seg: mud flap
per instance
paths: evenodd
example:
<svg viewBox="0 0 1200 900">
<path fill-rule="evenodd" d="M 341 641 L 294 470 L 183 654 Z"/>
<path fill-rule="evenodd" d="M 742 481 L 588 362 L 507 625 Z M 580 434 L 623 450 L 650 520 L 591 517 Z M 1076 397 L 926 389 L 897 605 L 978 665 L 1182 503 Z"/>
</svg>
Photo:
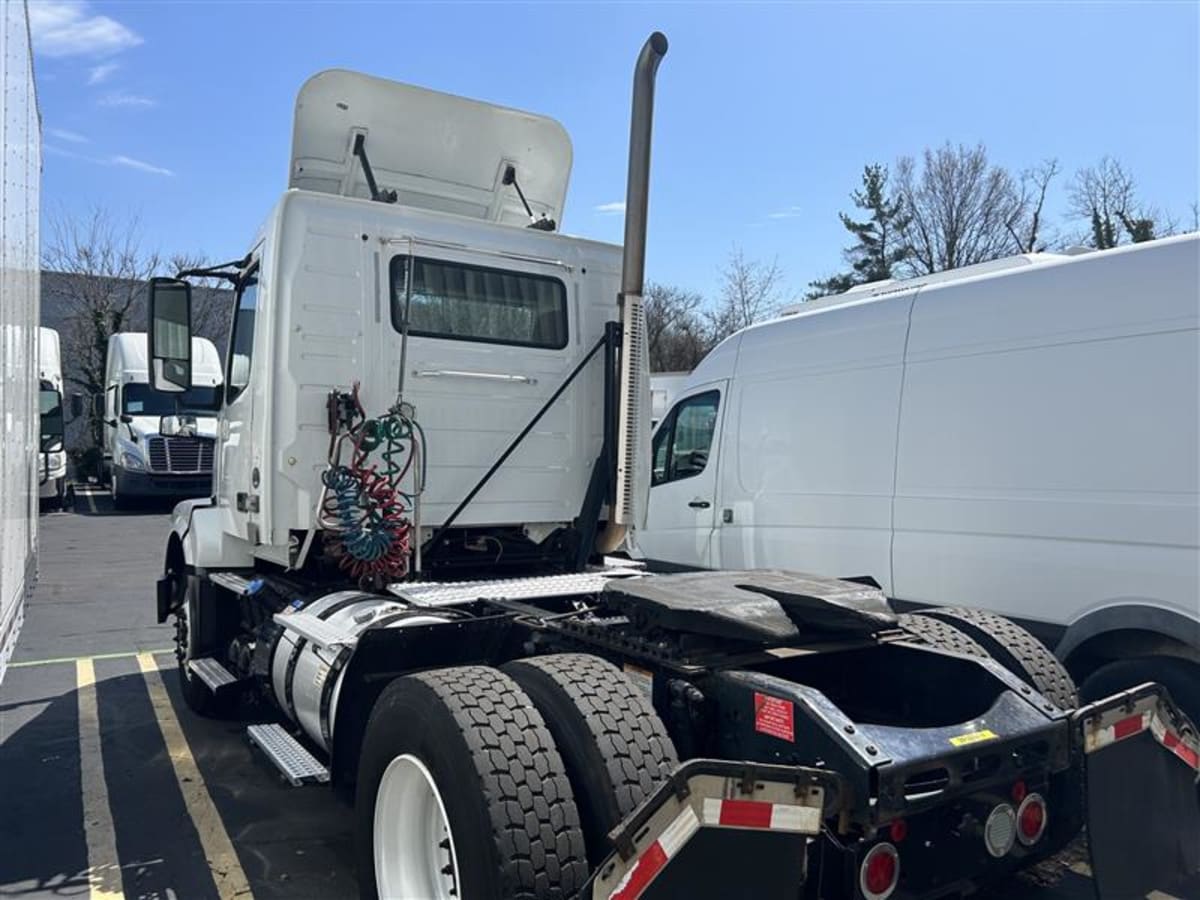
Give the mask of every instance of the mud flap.
<svg viewBox="0 0 1200 900">
<path fill-rule="evenodd" d="M 1200 740 L 1195 726 L 1177 710 L 1163 686 L 1146 684 L 1085 706 L 1074 713 L 1075 733 L 1085 753 L 1086 816 L 1091 864 L 1096 894 L 1100 900 L 1142 898 L 1156 890 L 1168 896 L 1194 896 L 1200 880 Z"/>
<path fill-rule="evenodd" d="M 580 896 L 594 900 L 727 900 L 732 897 L 752 897 L 758 900 L 795 900 L 805 882 L 807 843 L 820 832 L 824 819 L 840 814 L 845 791 L 839 776 L 827 771 L 797 767 L 694 759 L 680 766 L 666 783 L 609 835 L 617 851 L 596 869 Z"/>
</svg>

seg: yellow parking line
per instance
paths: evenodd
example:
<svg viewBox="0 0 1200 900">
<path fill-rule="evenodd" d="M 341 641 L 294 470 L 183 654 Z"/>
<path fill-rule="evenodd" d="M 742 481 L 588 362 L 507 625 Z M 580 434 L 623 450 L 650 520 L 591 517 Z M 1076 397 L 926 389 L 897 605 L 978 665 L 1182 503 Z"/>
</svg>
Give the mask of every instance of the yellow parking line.
<svg viewBox="0 0 1200 900">
<path fill-rule="evenodd" d="M 104 774 L 93 661 L 89 658 L 76 661 L 81 781 L 84 829 L 88 861 L 87 876 L 91 900 L 106 900 L 124 897 L 122 876 L 117 855 L 115 833 Z"/>
<path fill-rule="evenodd" d="M 138 662 L 146 682 L 151 702 L 161 731 L 189 814 L 196 828 L 221 899 L 252 898 L 252 893 L 235 851 L 194 759 L 168 696 L 156 661 L 151 653 L 139 653 Z"/>
<path fill-rule="evenodd" d="M 18 668 L 40 666 L 65 663 L 78 663 L 84 661 L 104 660 L 138 656 L 142 652 L 146 652 L 156 656 L 175 652 L 173 648 L 160 648 L 147 651 L 128 651 L 108 653 L 77 657 L 62 657 L 9 663 L 9 668 Z"/>
</svg>

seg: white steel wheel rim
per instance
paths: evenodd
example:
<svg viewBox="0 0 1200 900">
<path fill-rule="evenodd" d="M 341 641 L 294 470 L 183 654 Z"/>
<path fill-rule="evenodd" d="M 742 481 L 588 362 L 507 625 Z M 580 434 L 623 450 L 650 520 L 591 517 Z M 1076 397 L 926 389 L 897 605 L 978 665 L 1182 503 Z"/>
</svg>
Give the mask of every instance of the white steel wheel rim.
<svg viewBox="0 0 1200 900">
<path fill-rule="evenodd" d="M 376 886 L 381 900 L 461 900 L 458 883 L 458 868 L 453 840 L 443 801 L 432 776 L 423 762 L 413 755 L 404 754 L 395 758 L 384 771 L 376 796 L 373 835 Z"/>
</svg>

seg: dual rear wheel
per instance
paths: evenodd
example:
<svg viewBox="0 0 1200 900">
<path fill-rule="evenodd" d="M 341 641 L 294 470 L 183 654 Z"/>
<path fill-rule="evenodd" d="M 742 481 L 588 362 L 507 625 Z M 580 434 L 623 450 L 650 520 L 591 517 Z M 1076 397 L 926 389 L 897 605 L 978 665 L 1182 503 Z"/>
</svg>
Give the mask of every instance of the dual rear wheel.
<svg viewBox="0 0 1200 900">
<path fill-rule="evenodd" d="M 437 900 L 534 898 L 548 900 L 574 897 L 582 887 L 590 866 L 609 853 L 605 834 L 657 787 L 677 762 L 673 746 L 655 712 L 620 670 L 595 657 L 569 653 L 510 663 L 503 671 L 481 665 L 444 669 L 398 678 L 384 690 L 371 713 L 360 756 L 356 818 L 361 893 L 368 898 Z"/>
</svg>

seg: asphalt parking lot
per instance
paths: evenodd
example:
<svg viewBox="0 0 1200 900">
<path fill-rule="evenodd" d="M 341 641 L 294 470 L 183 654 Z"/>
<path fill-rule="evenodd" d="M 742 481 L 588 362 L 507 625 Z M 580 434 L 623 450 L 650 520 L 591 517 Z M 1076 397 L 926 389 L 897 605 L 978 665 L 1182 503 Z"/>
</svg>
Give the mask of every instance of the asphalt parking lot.
<svg viewBox="0 0 1200 900">
<path fill-rule="evenodd" d="M 153 587 L 160 565 L 168 508 L 115 512 L 105 496 L 80 495 L 75 511 L 42 514 L 40 578 L 13 661 L 0 691 L 0 897 L 261 898 L 354 898 L 351 809 L 325 787 L 288 787 L 246 743 L 243 722 L 204 721 L 189 712 L 178 692 L 170 626 L 154 623 Z M 1081 900 L 1094 896 L 1083 852 L 1076 846 L 1062 857 L 988 891 L 988 900 Z"/>
</svg>

